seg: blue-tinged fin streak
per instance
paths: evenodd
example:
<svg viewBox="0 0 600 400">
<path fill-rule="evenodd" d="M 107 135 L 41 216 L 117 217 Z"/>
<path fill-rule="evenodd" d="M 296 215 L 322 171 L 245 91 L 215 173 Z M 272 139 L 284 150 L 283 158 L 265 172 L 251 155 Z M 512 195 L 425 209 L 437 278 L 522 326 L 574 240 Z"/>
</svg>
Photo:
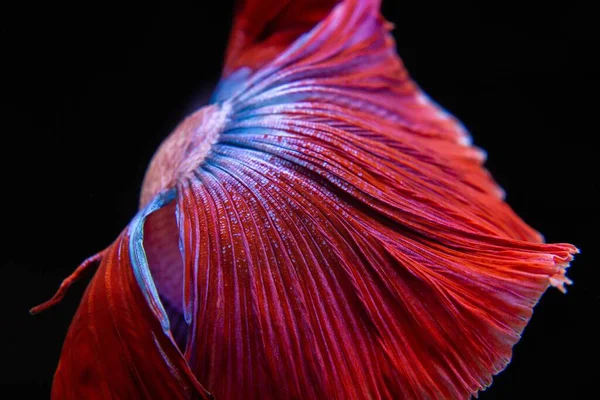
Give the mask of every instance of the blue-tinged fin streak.
<svg viewBox="0 0 600 400">
<path fill-rule="evenodd" d="M 173 188 L 167 191 L 159 193 L 147 206 L 136 215 L 131 224 L 129 230 L 129 245 L 130 259 L 135 277 L 150 307 L 158 318 L 165 333 L 168 333 L 170 329 L 169 319 L 160 299 L 150 271 L 145 251 L 143 246 L 144 234 L 144 224 L 147 216 L 168 204 L 176 198 L 177 190 Z"/>
</svg>

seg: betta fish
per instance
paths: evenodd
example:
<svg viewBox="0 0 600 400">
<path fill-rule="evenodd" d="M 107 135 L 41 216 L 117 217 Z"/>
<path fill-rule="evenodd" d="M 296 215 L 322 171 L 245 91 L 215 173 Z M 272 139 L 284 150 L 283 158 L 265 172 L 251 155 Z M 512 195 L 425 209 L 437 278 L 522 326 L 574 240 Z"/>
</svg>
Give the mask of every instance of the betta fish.
<svg viewBox="0 0 600 400">
<path fill-rule="evenodd" d="M 243 0 L 238 3 L 221 78 L 208 105 L 191 114 L 164 140 L 148 167 L 141 192 L 139 212 L 110 246 L 84 262 L 61 286 L 54 298 L 32 310 L 34 314 L 54 305 L 86 270 L 95 271 L 66 336 L 52 386 L 52 399 L 459 399 L 477 395 L 505 368 L 537 301 L 551 285 L 563 291 L 571 282 L 564 274 L 578 248 L 568 244 L 545 244 L 542 236 L 521 220 L 503 200 L 503 192 L 483 166 L 486 153 L 473 146 L 464 125 L 429 98 L 410 77 L 397 54 L 390 24 L 381 16 L 379 0 Z"/>
</svg>

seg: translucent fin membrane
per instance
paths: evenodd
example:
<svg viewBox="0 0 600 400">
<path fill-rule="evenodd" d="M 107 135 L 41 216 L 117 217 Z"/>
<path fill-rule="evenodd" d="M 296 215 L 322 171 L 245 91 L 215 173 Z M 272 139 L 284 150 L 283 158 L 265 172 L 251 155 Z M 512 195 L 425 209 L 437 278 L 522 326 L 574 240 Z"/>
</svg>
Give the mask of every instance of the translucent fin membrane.
<svg viewBox="0 0 600 400">
<path fill-rule="evenodd" d="M 179 247 L 180 237 L 176 214 L 176 202 L 171 202 L 162 208 L 148 215 L 144 223 L 144 248 L 152 278 L 155 283 L 161 301 L 170 321 L 170 330 L 179 346 L 184 349 L 188 326 L 184 318 L 183 301 L 183 266 L 182 255 Z"/>
</svg>

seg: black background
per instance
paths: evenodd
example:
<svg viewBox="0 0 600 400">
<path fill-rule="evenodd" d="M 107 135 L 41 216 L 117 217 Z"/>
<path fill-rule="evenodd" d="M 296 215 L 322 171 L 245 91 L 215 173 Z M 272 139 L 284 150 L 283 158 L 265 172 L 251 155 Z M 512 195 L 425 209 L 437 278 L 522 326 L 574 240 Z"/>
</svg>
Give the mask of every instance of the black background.
<svg viewBox="0 0 600 400">
<path fill-rule="evenodd" d="M 234 3 L 229 0 L 189 7 L 149 6 L 134 10 L 89 8 L 26 7 L 2 12 L 2 162 L 3 234 L 0 291 L 2 298 L 1 384 L 20 389 L 18 398 L 47 398 L 64 337 L 86 283 L 77 284 L 60 306 L 32 318 L 27 309 L 51 297 L 60 283 L 81 261 L 110 244 L 136 213 L 139 189 L 146 166 L 159 143 L 185 115 L 204 103 L 219 76 Z M 430 96 L 463 121 L 474 137 L 474 143 L 488 151 L 487 167 L 507 193 L 507 201 L 525 221 L 543 233 L 549 242 L 571 242 L 582 250 L 568 274 L 575 282 L 566 296 L 551 288 L 540 301 L 508 368 L 495 379 L 494 385 L 480 396 L 484 399 L 590 398 L 599 379 L 598 354 L 600 295 L 596 279 L 596 245 L 598 172 L 597 146 L 600 80 L 596 53 L 600 50 L 594 13 L 573 2 L 552 6 L 448 5 L 390 0 L 384 3 L 383 14 L 394 23 L 398 50 L 412 76 Z"/>
</svg>

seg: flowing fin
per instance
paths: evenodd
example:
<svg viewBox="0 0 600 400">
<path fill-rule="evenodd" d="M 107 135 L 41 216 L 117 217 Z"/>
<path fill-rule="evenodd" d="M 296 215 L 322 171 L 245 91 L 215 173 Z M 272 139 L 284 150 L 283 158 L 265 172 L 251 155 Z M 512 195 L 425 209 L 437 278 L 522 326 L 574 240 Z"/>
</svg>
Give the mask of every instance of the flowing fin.
<svg viewBox="0 0 600 400">
<path fill-rule="evenodd" d="M 278 57 L 261 57 L 245 77 L 235 76 L 236 90 L 226 90 L 215 97 L 232 108 L 225 129 L 196 173 L 178 182 L 179 210 L 190 295 L 189 306 L 193 313 L 185 356 L 199 381 L 218 398 L 319 398 L 466 398 L 486 388 L 507 363 L 540 295 L 551 285 L 563 288 L 565 269 L 577 249 L 569 244 L 541 244 L 541 236 L 528 226 L 502 200 L 503 193 L 483 167 L 484 152 L 470 146 L 470 137 L 461 123 L 434 103 L 412 81 L 396 55 L 388 24 L 380 17 L 377 1 L 347 1 L 339 3 L 321 23 L 289 45 Z"/>
<path fill-rule="evenodd" d="M 234 71 L 242 67 L 248 68 L 254 71 L 277 56 L 302 34 L 309 31 L 315 25 L 324 19 L 331 9 L 340 0 L 240 0 L 238 2 L 225 60 L 224 76 L 228 76 Z"/>
<path fill-rule="evenodd" d="M 113 398 L 208 399 L 212 396 L 200 384 L 190 370 L 169 329 L 170 325 L 165 319 L 166 312 L 156 290 L 146 255 L 152 252 L 143 238 L 144 222 L 154 212 L 166 206 L 173 198 L 174 192 L 160 195 L 144 209 L 113 245 L 103 252 L 101 261 L 73 320 L 66 338 L 54 380 L 52 398 L 57 399 L 73 398 L 102 399 Z"/>
<path fill-rule="evenodd" d="M 71 285 L 80 279 L 87 272 L 92 269 L 97 268 L 102 259 L 105 250 L 87 259 L 68 277 L 63 281 L 55 295 L 47 301 L 37 306 L 33 307 L 30 311 L 30 315 L 35 315 L 48 309 L 55 306 L 57 304 L 63 299 Z"/>
<path fill-rule="evenodd" d="M 510 360 L 511 352 L 541 295 L 551 284 L 564 291 L 565 271 L 577 249 L 570 244 L 547 244 L 502 201 L 502 191 L 483 167 L 484 152 L 471 146 L 466 128 L 432 101 L 413 83 L 396 54 L 389 26 L 379 14 L 379 1 L 348 0 L 333 2 L 243 0 L 235 21 L 223 79 L 213 100 L 226 110 L 197 168 L 186 169 L 169 190 L 152 199 L 114 244 L 106 250 L 70 329 L 55 379 L 54 398 L 210 398 L 209 390 L 218 399 L 268 399 L 467 398 L 483 390 Z"/>
</svg>

